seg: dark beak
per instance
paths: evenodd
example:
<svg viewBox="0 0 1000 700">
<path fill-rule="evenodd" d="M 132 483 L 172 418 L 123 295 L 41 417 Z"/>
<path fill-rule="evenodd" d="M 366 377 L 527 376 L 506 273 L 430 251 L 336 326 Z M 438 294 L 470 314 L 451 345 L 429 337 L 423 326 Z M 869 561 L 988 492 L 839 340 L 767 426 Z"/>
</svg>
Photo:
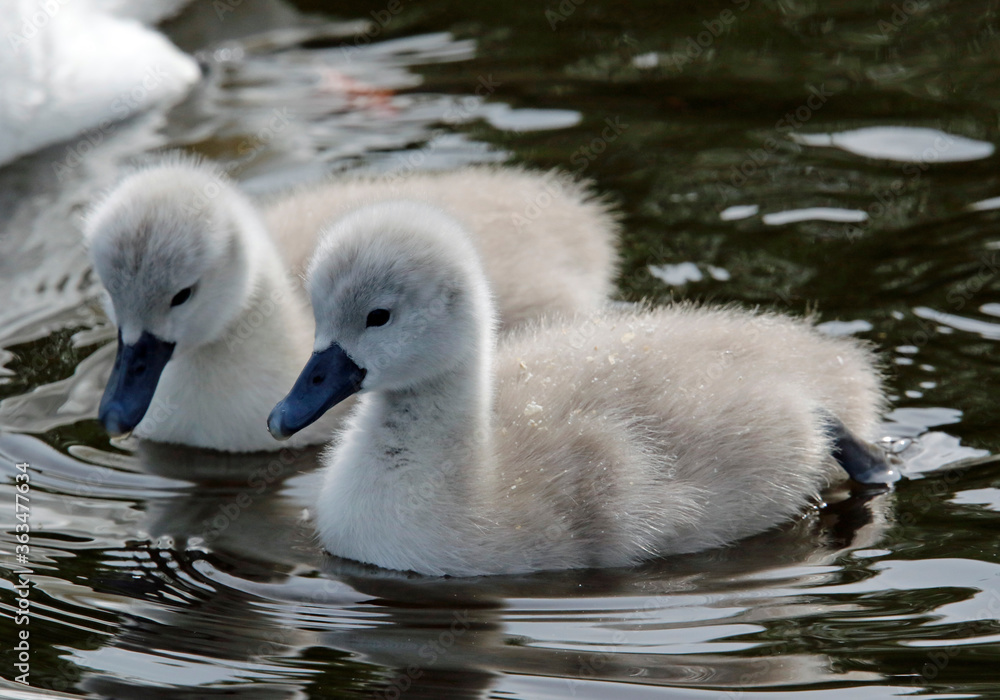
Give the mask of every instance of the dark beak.
<svg viewBox="0 0 1000 700">
<path fill-rule="evenodd" d="M 274 438 L 281 440 L 287 439 L 319 418 L 328 410 L 360 390 L 367 371 L 358 367 L 338 344 L 334 343 L 325 350 L 313 353 L 288 395 L 274 407 L 267 421 L 268 429 Z"/>
<path fill-rule="evenodd" d="M 171 356 L 176 344 L 166 342 L 145 331 L 134 345 L 124 345 L 119 330 L 117 352 L 113 369 L 100 404 L 99 419 L 109 434 L 113 436 L 125 435 L 131 432 L 143 418 L 154 395 L 162 371 Z"/>
</svg>

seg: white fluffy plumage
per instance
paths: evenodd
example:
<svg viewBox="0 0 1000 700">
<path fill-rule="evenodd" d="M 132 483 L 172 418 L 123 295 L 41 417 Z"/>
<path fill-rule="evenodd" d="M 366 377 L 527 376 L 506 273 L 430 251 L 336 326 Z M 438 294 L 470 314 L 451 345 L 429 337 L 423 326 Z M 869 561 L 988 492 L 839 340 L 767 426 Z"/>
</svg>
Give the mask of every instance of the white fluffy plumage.
<svg viewBox="0 0 1000 700">
<path fill-rule="evenodd" d="M 828 485 L 847 476 L 834 461 L 827 419 L 832 415 L 858 437 L 871 440 L 884 402 L 873 354 L 858 340 L 824 336 L 806 321 L 775 314 L 688 305 L 593 312 L 537 322 L 497 341 L 494 306 L 482 267 L 462 226 L 436 208 L 408 201 L 366 207 L 348 214 L 329 229 L 310 266 L 309 283 L 317 326 L 316 351 L 336 345 L 364 372 L 356 407 L 338 441 L 329 450 L 315 516 L 321 540 L 330 553 L 392 569 L 459 576 L 518 573 L 549 569 L 624 566 L 658 555 L 688 552 L 730 543 L 797 516 Z M 389 322 L 371 328 L 365 318 L 374 309 L 389 310 Z"/>
<path fill-rule="evenodd" d="M 290 386 L 311 348 L 312 320 L 295 271 L 314 246 L 322 223 L 343 209 L 397 195 L 425 197 L 442 204 L 467 223 L 487 261 L 487 272 L 500 291 L 505 323 L 512 328 L 551 308 L 560 311 L 584 310 L 602 303 L 611 291 L 616 258 L 614 244 L 618 226 L 604 204 L 590 197 L 584 186 L 560 176 L 499 169 L 473 168 L 456 173 L 413 174 L 396 182 L 364 177 L 343 177 L 281 196 L 260 210 L 216 167 L 190 157 L 171 155 L 126 175 L 88 214 L 84 233 L 97 272 L 109 294 L 108 313 L 120 329 L 124 343 L 134 343 L 144 332 L 176 344 L 145 414 L 133 433 L 140 438 L 234 452 L 278 449 L 264 427 L 268 411 Z M 344 406 L 293 439 L 294 446 L 323 442 L 346 410 Z M 173 307 L 170 302 L 183 289 L 193 290 L 188 301 Z M 541 191 L 547 192 L 546 207 L 528 208 Z"/>
</svg>

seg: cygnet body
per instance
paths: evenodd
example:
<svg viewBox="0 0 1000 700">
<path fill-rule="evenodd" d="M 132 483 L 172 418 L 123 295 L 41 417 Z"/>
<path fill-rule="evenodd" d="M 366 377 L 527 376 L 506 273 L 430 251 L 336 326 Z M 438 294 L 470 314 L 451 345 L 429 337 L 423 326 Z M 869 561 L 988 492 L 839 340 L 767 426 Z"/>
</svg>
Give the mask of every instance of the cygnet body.
<svg viewBox="0 0 1000 700">
<path fill-rule="evenodd" d="M 807 322 L 779 315 L 685 305 L 656 309 L 602 310 L 573 318 L 549 319 L 496 342 L 494 306 L 484 273 L 461 225 L 437 209 L 410 201 L 365 207 L 347 215 L 329 229 L 312 262 L 308 282 L 316 318 L 315 352 L 287 397 L 270 413 L 269 428 L 277 438 L 290 436 L 347 396 L 362 393 L 344 430 L 328 454 L 315 517 L 322 542 L 330 553 L 392 569 L 459 576 L 520 573 L 548 569 L 624 566 L 652 557 L 725 545 L 800 514 L 827 485 L 845 476 L 833 457 L 839 448 L 872 438 L 883 399 L 872 353 L 856 340 L 823 336 Z"/>
<path fill-rule="evenodd" d="M 553 179 L 518 171 L 471 169 L 467 175 L 413 175 L 395 185 L 368 178 L 342 178 L 276 200 L 262 214 L 217 168 L 193 159 L 173 156 L 128 175 L 89 213 L 84 232 L 97 272 L 109 294 L 108 312 L 120 331 L 114 370 L 100 406 L 99 418 L 111 435 L 133 433 L 140 438 L 234 452 L 278 449 L 265 430 L 265 416 L 294 380 L 309 354 L 312 326 L 307 302 L 293 271 L 295 261 L 313 246 L 325 216 L 352 201 L 372 201 L 403 190 L 447 201 L 458 217 L 466 216 L 487 260 L 486 269 L 500 291 L 507 325 L 515 327 L 551 307 L 560 311 L 585 309 L 602 302 L 610 290 L 615 266 L 614 243 L 616 224 L 604 205 L 590 198 L 581 186 L 557 177 L 562 189 L 549 195 L 548 207 L 521 216 L 527 204 L 520 199 L 504 199 L 504 192 L 523 191 Z M 293 446 L 324 442 L 347 407 L 339 407 L 293 440 Z M 493 196 L 478 191 L 489 181 Z M 571 233 L 576 236 L 576 245 L 564 246 Z"/>
<path fill-rule="evenodd" d="M 585 185 L 558 171 L 540 174 L 520 169 L 477 166 L 454 171 L 419 173 L 387 178 L 367 175 L 337 177 L 317 187 L 304 188 L 285 195 L 265 209 L 266 224 L 295 269 L 305 269 L 323 225 L 364 204 L 403 199 L 432 204 L 455 218 L 472 234 L 472 242 L 480 256 L 496 300 L 502 329 L 509 329 L 548 313 L 573 314 L 603 305 L 612 293 L 617 258 L 615 250 L 618 225 L 604 202 L 593 197 Z M 302 230 L 312 231 L 312 236 L 302 236 Z"/>
</svg>

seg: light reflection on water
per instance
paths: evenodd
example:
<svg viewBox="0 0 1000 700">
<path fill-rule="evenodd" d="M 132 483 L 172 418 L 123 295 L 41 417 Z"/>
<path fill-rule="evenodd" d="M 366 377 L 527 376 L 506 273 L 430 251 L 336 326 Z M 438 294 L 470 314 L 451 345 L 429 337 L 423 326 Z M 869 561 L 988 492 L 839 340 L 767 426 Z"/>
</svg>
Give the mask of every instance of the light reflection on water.
<svg viewBox="0 0 1000 700">
<path fill-rule="evenodd" d="M 989 49 L 995 3 L 939 14 L 934 35 L 922 10 L 885 36 L 871 30 L 893 4 L 855 1 L 826 16 L 814 2 L 679 8 L 665 27 L 658 4 L 636 5 L 632 19 L 609 16 L 613 7 L 590 0 L 550 29 L 541 8 L 492 8 L 473 18 L 438 2 L 359 44 L 356 24 L 309 20 L 281 2 L 259 3 L 216 23 L 211 9 L 193 8 L 167 26 L 172 38 L 204 62 L 206 78 L 186 102 L 165 115 L 153 112 L 114 127 L 69 170 L 55 170 L 81 142 L 64 143 L 0 169 L 0 271 L 9 303 L 0 306 L 0 463 L 29 462 L 32 471 L 33 683 L 41 687 L 114 697 L 662 697 L 667 686 L 683 697 L 745 698 L 807 689 L 811 697 L 983 696 L 994 686 L 1000 626 L 1000 569 L 997 565 L 997 410 L 990 386 L 996 378 L 996 212 L 980 205 L 1000 193 L 994 153 L 998 58 Z M 729 299 L 799 313 L 818 306 L 828 332 L 857 334 L 878 343 L 886 357 L 896 407 L 884 425 L 910 476 L 890 494 L 837 491 L 800 520 L 731 548 L 656 562 L 634 569 L 465 580 L 423 579 L 329 558 L 318 549 L 309 518 L 317 476 L 317 451 L 234 457 L 163 446 L 110 443 L 92 418 L 114 354 L 78 233 L 79 213 L 131 157 L 164 147 L 193 149 L 216 159 L 254 194 L 263 195 L 344 169 L 365 168 L 394 173 L 509 160 L 591 176 L 620 203 L 626 218 L 622 297 Z M 785 139 L 774 124 L 826 80 L 837 95 L 802 126 Z M 740 31 L 720 35 L 699 55 L 681 62 L 686 42 L 731 8 Z M 928 139 L 945 133 L 967 158 L 924 159 Z M 0 486 L 2 503 L 13 503 L 13 478 Z M 1 638 L 13 639 L 16 627 L 4 616 Z M 11 592 L 16 575 L 6 570 L 0 586 Z M 601 141 L 609 119 L 624 128 Z M 14 547 L 13 529 L 2 535 L 5 553 Z"/>
</svg>

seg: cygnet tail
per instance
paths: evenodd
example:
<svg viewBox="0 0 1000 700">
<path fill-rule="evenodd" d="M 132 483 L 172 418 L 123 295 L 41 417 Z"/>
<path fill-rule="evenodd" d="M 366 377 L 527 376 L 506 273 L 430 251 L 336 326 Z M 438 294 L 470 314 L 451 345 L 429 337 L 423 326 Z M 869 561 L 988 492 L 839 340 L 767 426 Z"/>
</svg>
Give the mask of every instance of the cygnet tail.
<svg viewBox="0 0 1000 700">
<path fill-rule="evenodd" d="M 854 481 L 867 485 L 888 485 L 900 479 L 897 460 L 876 446 L 858 438 L 849 431 L 840 420 L 827 414 L 825 423 L 827 432 L 832 441 L 832 455 Z"/>
</svg>

